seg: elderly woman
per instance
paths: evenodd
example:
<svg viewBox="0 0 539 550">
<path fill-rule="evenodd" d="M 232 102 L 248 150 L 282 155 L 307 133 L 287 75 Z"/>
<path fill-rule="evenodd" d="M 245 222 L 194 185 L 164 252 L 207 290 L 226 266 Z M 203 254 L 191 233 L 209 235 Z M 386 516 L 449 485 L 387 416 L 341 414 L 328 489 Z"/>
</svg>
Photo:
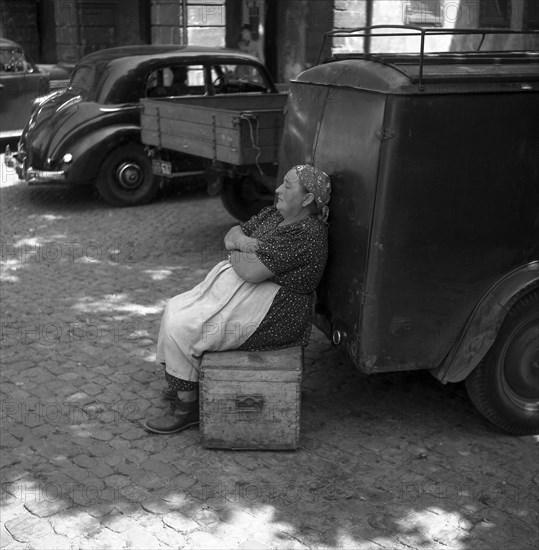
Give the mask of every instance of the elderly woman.
<svg viewBox="0 0 539 550">
<path fill-rule="evenodd" d="M 232 228 L 224 238 L 225 248 L 230 251 L 228 259 L 217 264 L 200 284 L 190 291 L 172 298 L 165 309 L 157 344 L 157 362 L 165 365 L 165 376 L 169 387 L 162 394 L 174 402 L 171 415 L 145 422 L 145 428 L 153 433 L 166 434 L 175 433 L 198 423 L 198 385 L 199 369 L 204 352 L 236 349 L 251 351 L 271 350 L 307 344 L 311 330 L 313 294 L 323 274 L 328 252 L 326 223 L 329 212 L 330 187 L 329 176 L 311 165 L 299 165 L 288 171 L 281 186 L 276 191 L 276 205 L 263 210 L 244 224 Z"/>
</svg>

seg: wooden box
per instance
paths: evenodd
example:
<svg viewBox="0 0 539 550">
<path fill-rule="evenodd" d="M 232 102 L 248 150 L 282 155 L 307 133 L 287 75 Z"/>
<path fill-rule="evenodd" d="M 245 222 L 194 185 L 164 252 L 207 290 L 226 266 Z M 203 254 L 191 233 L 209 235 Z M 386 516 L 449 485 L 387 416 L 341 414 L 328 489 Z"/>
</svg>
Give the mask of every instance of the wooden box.
<svg viewBox="0 0 539 550">
<path fill-rule="evenodd" d="M 206 353 L 201 366 L 200 387 L 200 428 L 203 446 L 210 448 L 237 449 L 294 450 L 298 447 L 300 427 L 300 405 L 303 350 L 300 346 L 282 350 L 266 352 L 241 352 L 237 351 Z"/>
</svg>

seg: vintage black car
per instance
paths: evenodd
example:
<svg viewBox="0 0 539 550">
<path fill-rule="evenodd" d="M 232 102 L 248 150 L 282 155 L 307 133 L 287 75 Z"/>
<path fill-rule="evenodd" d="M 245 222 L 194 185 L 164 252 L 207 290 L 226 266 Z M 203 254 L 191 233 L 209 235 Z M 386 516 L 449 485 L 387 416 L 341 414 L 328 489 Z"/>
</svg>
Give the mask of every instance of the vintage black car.
<svg viewBox="0 0 539 550">
<path fill-rule="evenodd" d="M 48 92 L 50 74 L 35 64 L 29 57 L 21 46 L 15 42 L 4 38 L 0 38 L 0 139 L 16 138 L 20 136 L 30 116 L 32 104 L 36 98 L 42 96 Z"/>
<path fill-rule="evenodd" d="M 140 140 L 140 98 L 234 93 L 257 94 L 277 92 L 266 69 L 256 58 L 236 51 L 209 47 L 166 45 L 143 45 L 107 49 L 86 56 L 76 66 L 67 89 L 45 99 L 35 108 L 21 138 L 15 155 L 6 154 L 6 163 L 16 167 L 19 176 L 30 184 L 51 183 L 79 184 L 94 183 L 101 196 L 110 204 L 118 206 L 145 204 L 154 197 L 159 185 L 159 178 L 154 178 L 151 158 Z M 204 160 L 186 156 L 184 174 L 193 175 L 202 174 L 207 164 Z M 238 75 L 233 86 L 227 79 L 227 86 L 223 85 L 225 75 Z"/>
</svg>

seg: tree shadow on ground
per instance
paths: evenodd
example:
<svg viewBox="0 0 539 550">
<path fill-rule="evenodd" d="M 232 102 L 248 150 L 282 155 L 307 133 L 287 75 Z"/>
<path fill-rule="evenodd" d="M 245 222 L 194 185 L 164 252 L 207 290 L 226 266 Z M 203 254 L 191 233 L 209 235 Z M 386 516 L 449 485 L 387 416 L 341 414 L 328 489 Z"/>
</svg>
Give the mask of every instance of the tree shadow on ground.
<svg viewBox="0 0 539 550">
<path fill-rule="evenodd" d="M 472 407 L 461 385 L 443 387 L 424 371 L 363 376 L 316 330 L 307 349 L 303 381 L 300 448 L 291 452 L 214 450 L 203 448 L 197 428 L 171 436 L 148 435 L 141 427 L 143 420 L 163 413 L 167 406 L 159 394 L 164 374 L 155 365 L 155 344 L 162 309 L 168 298 L 195 285 L 220 257 L 219 240 L 233 221 L 215 199 L 194 195 L 133 209 L 110 210 L 95 203 L 90 209 L 75 195 L 60 205 L 44 191 L 30 199 L 16 186 L 1 191 L 10 200 L 2 222 L 9 239 L 35 239 L 34 243 L 78 243 L 85 254 L 73 259 L 68 255 L 35 261 L 35 254 L 10 274 L 17 277 L 3 285 L 4 329 L 2 340 L 2 516 L 5 541 L 61 548 L 67 537 L 80 548 L 158 547 L 377 548 L 532 548 L 537 537 L 537 438 L 513 438 L 489 429 Z M 131 257 L 127 242 L 139 243 Z"/>
<path fill-rule="evenodd" d="M 151 356 L 161 304 L 153 304 L 150 335 L 118 341 L 78 339 L 48 347 L 28 346 L 41 357 L 35 366 L 14 362 L 4 372 L 4 417 L 2 500 L 7 530 L 21 543 L 30 531 L 63 534 L 76 525 L 87 544 L 126 543 L 140 527 L 163 544 L 215 547 L 223 542 L 261 547 L 381 547 L 450 548 L 532 547 L 536 492 L 532 466 L 536 451 L 536 439 L 507 437 L 487 427 L 471 406 L 461 386 L 444 388 L 426 373 L 417 372 L 363 376 L 316 331 L 307 350 L 303 388 L 301 448 L 294 452 L 210 450 L 202 447 L 197 429 L 168 437 L 147 435 L 141 428 L 141 420 L 164 412 L 166 405 L 158 394 L 163 382 Z M 96 315 L 100 307 L 129 323 L 140 324 L 143 313 L 129 310 L 137 296 L 130 293 L 112 304 L 94 303 Z"/>
<path fill-rule="evenodd" d="M 33 427 L 39 434 L 30 445 L 23 438 L 11 449 L 17 459 L 4 465 L 2 505 L 9 519 L 14 508 L 24 506 L 36 526 L 43 521 L 61 535 L 72 522 L 87 542 L 127 540 L 137 525 L 158 541 L 178 547 L 236 547 L 325 547 L 452 548 L 533 547 L 536 492 L 528 469 L 535 455 L 533 438 L 509 438 L 487 428 L 468 403 L 460 390 L 447 391 L 419 373 L 366 377 L 357 373 L 331 349 L 315 339 L 308 348 L 302 412 L 302 436 L 299 450 L 290 452 L 213 450 L 202 448 L 198 431 L 194 429 L 172 436 L 154 436 L 141 432 L 140 421 L 165 409 L 159 395 L 160 375 L 150 363 L 135 367 L 131 361 L 110 371 L 96 366 L 98 374 L 108 379 L 111 393 L 122 392 L 120 401 L 107 392 L 73 401 L 72 423 Z M 18 520 L 6 519 L 7 530 L 19 540 L 25 538 Z M 321 355 L 332 375 L 314 380 Z"/>
</svg>

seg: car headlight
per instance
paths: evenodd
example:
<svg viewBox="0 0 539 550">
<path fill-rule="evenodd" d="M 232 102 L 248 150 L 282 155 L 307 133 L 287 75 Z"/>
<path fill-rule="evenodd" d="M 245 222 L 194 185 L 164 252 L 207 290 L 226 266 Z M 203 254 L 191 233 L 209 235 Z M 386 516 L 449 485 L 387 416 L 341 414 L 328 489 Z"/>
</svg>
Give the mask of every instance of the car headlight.
<svg viewBox="0 0 539 550">
<path fill-rule="evenodd" d="M 62 162 L 65 164 L 71 164 L 73 160 L 73 158 L 72 154 L 68 153 L 62 157 Z"/>
</svg>

